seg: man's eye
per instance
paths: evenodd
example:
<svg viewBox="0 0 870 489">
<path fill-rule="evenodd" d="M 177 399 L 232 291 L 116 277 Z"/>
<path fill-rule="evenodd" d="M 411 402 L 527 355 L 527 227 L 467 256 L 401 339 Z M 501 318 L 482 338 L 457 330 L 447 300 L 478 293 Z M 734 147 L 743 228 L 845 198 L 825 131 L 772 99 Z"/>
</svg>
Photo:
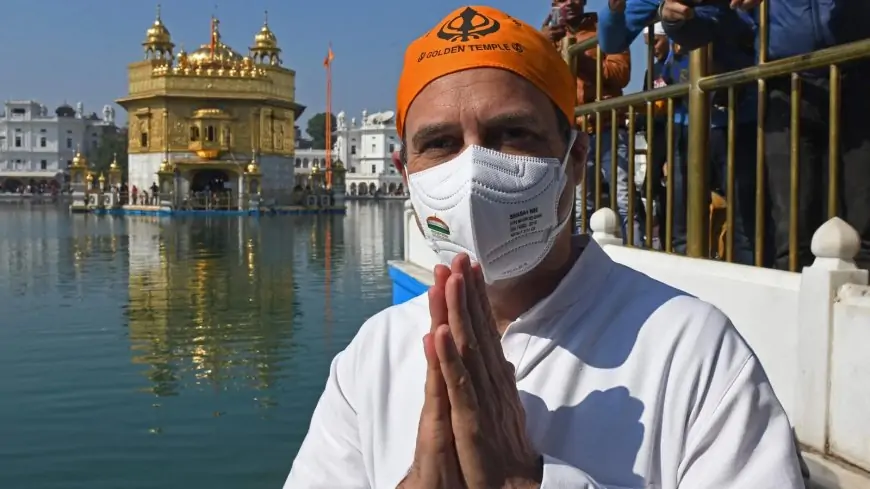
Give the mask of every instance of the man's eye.
<svg viewBox="0 0 870 489">
<path fill-rule="evenodd" d="M 509 142 L 518 142 L 534 140 L 537 136 L 529 130 L 522 128 L 512 128 L 510 129 L 506 129 L 503 134 L 504 139 Z"/>
<path fill-rule="evenodd" d="M 448 150 L 455 146 L 455 142 L 450 138 L 439 138 L 430 140 L 425 143 L 422 148 L 423 151 L 444 150 Z"/>
</svg>

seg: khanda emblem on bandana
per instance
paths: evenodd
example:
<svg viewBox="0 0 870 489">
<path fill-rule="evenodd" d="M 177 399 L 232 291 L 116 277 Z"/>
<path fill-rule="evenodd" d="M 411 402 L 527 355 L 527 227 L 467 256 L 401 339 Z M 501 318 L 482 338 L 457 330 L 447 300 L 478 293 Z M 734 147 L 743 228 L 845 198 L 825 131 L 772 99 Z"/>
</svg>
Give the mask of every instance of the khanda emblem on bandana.
<svg viewBox="0 0 870 489">
<path fill-rule="evenodd" d="M 439 38 L 452 42 L 467 42 L 470 40 L 475 40 L 497 32 L 500 28 L 500 23 L 496 20 L 488 17 L 469 7 L 467 7 L 460 15 L 442 25 L 437 34 Z"/>
</svg>

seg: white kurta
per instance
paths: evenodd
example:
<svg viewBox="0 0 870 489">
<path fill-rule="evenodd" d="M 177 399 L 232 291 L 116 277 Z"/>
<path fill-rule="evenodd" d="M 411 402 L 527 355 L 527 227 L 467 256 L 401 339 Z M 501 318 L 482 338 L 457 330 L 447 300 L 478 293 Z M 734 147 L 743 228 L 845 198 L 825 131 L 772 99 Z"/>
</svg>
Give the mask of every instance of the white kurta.
<svg viewBox="0 0 870 489">
<path fill-rule="evenodd" d="M 623 488 L 692 489 L 735 488 L 770 489 L 804 488 L 788 419 L 756 356 L 723 313 L 707 303 L 612 261 L 596 243 L 584 241 L 586 249 L 555 292 L 510 325 L 501 340 L 505 356 L 516 368 L 517 385 L 526 411 L 528 435 L 545 457 L 543 489 Z M 406 303 L 389 308 L 368 320 L 348 347 L 334 358 L 326 386 L 312 417 L 310 428 L 294 463 L 284 489 L 396 488 L 412 464 L 426 372 L 421 339 L 430 327 L 426 294 Z"/>
</svg>

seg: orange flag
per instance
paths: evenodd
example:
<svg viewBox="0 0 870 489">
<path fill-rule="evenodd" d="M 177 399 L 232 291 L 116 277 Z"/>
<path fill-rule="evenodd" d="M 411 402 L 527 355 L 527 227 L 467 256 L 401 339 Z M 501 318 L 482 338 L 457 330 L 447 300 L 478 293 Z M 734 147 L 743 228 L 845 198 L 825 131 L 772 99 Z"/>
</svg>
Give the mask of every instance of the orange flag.
<svg viewBox="0 0 870 489">
<path fill-rule="evenodd" d="M 327 55 L 324 61 L 324 67 L 329 67 L 331 64 L 334 58 L 334 54 L 331 48 L 331 44 L 330 44 Z"/>
</svg>

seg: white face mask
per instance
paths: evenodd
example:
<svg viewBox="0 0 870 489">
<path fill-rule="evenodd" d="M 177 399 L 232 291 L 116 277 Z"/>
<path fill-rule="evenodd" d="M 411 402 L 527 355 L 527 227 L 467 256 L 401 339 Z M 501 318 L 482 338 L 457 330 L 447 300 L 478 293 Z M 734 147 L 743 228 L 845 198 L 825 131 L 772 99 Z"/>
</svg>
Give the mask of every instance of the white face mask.
<svg viewBox="0 0 870 489">
<path fill-rule="evenodd" d="M 457 254 L 463 252 L 480 264 L 487 283 L 521 276 L 538 266 L 548 254 L 556 238 L 570 219 L 570 206 L 562 219 L 558 214 L 558 207 L 567 179 L 565 172 L 568 152 L 563 159 L 515 156 L 471 145 L 454 159 L 429 169 L 409 175 L 410 198 L 430 246 L 448 266 Z M 572 132 L 568 148 L 573 146 L 576 133 Z"/>
</svg>

